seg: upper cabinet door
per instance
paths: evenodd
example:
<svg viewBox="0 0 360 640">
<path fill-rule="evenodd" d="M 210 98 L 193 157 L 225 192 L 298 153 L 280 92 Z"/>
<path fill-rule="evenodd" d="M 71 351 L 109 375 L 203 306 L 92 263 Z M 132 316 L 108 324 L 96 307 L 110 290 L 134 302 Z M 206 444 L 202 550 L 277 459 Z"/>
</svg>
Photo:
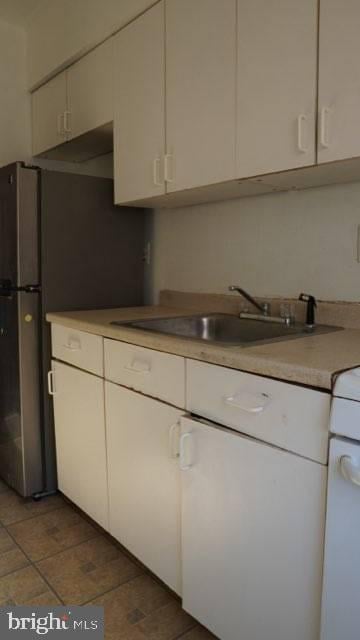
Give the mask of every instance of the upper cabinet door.
<svg viewBox="0 0 360 640">
<path fill-rule="evenodd" d="M 236 74 L 236 0 L 166 0 L 166 115 L 167 155 L 165 159 L 165 177 L 169 192 L 230 180 L 235 177 L 235 96 Z"/>
<path fill-rule="evenodd" d="M 316 76 L 317 44 L 317 0 L 238 0 L 238 48 L 237 137 L 237 177 L 241 178 L 315 164 Z"/>
<path fill-rule="evenodd" d="M 360 3 L 356 0 L 321 0 L 320 5 L 319 77 L 319 135 L 318 162 L 320 163 L 360 156 L 360 72 L 359 67 L 360 45 L 359 31 L 360 21 Z"/>
<path fill-rule="evenodd" d="M 68 108 L 70 113 L 68 119 L 69 137 L 73 138 L 108 123 L 113 120 L 113 40 L 112 38 L 82 58 L 68 70 Z"/>
<path fill-rule="evenodd" d="M 63 143 L 67 138 L 64 119 L 67 108 L 67 83 L 66 72 L 62 72 L 35 91 L 32 95 L 32 150 L 34 156 L 38 155 Z"/>
<path fill-rule="evenodd" d="M 160 2 L 120 32 L 115 39 L 115 61 L 114 156 L 115 203 L 120 204 L 126 202 L 164 194 L 165 190 L 163 172 L 163 161 L 165 149 L 165 72 L 164 49 L 164 3 Z"/>
</svg>

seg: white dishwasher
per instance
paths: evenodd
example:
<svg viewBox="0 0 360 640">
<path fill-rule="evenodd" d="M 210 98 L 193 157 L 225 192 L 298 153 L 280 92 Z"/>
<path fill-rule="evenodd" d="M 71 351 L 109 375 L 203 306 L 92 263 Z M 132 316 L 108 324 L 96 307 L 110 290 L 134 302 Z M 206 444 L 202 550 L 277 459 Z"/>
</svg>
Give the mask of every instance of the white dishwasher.
<svg viewBox="0 0 360 640">
<path fill-rule="evenodd" d="M 359 549 L 360 523 L 360 368 L 340 374 L 334 386 L 330 425 L 330 430 L 336 436 L 331 440 L 330 449 L 326 531 L 324 577 L 322 612 L 321 640 L 358 640 L 360 636 L 360 553 Z"/>
</svg>

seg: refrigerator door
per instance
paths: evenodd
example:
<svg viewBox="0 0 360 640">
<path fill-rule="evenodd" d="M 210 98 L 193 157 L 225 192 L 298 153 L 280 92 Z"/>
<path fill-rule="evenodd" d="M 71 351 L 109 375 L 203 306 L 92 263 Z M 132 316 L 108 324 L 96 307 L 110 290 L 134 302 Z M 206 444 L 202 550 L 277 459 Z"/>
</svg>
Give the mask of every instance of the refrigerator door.
<svg viewBox="0 0 360 640">
<path fill-rule="evenodd" d="M 0 476 L 23 496 L 29 496 L 42 490 L 43 486 L 42 467 L 42 455 L 39 374 L 38 368 L 39 356 L 39 294 L 18 293 L 11 296 L 0 296 Z"/>
<path fill-rule="evenodd" d="M 41 175 L 41 238 L 42 308 L 43 312 L 42 333 L 42 383 L 45 390 L 47 373 L 50 368 L 51 352 L 50 325 L 45 321 L 45 314 L 52 311 L 64 311 L 142 305 L 143 300 L 144 264 L 143 260 L 145 215 L 143 210 L 124 207 L 115 207 L 113 203 L 113 180 L 104 178 L 42 170 Z M 51 491 L 56 488 L 56 467 L 52 401 L 45 392 L 43 396 L 44 443 L 46 474 L 46 490 Z"/>
<path fill-rule="evenodd" d="M 17 288 L 30 284 L 35 285 L 38 281 L 37 198 L 37 172 L 15 164 L 0 170 L 0 283 L 6 281 L 5 291 L 0 289 L 0 476 L 25 497 L 39 491 L 43 487 L 42 470 L 42 452 L 40 414 L 39 363 L 39 338 L 40 296 L 36 293 L 15 292 Z"/>
</svg>

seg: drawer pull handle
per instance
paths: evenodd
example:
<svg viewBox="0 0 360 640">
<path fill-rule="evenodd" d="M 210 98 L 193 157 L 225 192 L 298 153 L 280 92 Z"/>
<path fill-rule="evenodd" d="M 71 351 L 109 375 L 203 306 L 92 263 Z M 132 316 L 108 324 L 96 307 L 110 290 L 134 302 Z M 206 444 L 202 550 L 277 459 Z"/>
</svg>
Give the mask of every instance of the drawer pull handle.
<svg viewBox="0 0 360 640">
<path fill-rule="evenodd" d="M 256 394 L 252 394 L 247 392 L 244 392 L 236 394 L 224 398 L 224 403 L 227 405 L 248 413 L 253 414 L 258 414 L 262 413 L 270 402 L 270 397 L 266 394 L 262 393 Z"/>
<path fill-rule="evenodd" d="M 151 367 L 149 363 L 147 363 L 139 361 L 134 360 L 131 365 L 124 366 L 125 370 L 126 370 L 132 373 L 141 374 L 146 374 L 150 373 Z"/>
<path fill-rule="evenodd" d="M 360 486 L 360 467 L 358 463 L 351 456 L 345 455 L 340 458 L 340 467 L 341 473 L 345 480 L 349 481 L 353 484 Z"/>
<path fill-rule="evenodd" d="M 63 344 L 63 348 L 65 348 L 65 349 L 73 352 L 82 350 L 81 349 L 81 346 L 80 341 L 71 339 L 65 344 Z"/>
<path fill-rule="evenodd" d="M 180 467 L 181 471 L 188 471 L 193 465 L 192 463 L 187 461 L 186 449 L 185 442 L 191 440 L 193 434 L 189 433 L 185 433 L 181 435 L 179 443 L 179 447 L 180 455 L 179 453 L 180 461 Z"/>
<path fill-rule="evenodd" d="M 178 434 L 179 426 L 180 428 L 179 422 L 176 422 L 176 423 L 170 426 L 168 435 L 169 437 L 169 452 L 170 458 L 175 459 L 179 458 L 179 452 L 178 439 L 175 440 L 175 434 Z"/>
<path fill-rule="evenodd" d="M 48 385 L 48 391 L 50 396 L 52 396 L 56 395 L 56 392 L 54 386 L 54 372 L 53 370 L 49 370 L 47 375 Z"/>
</svg>

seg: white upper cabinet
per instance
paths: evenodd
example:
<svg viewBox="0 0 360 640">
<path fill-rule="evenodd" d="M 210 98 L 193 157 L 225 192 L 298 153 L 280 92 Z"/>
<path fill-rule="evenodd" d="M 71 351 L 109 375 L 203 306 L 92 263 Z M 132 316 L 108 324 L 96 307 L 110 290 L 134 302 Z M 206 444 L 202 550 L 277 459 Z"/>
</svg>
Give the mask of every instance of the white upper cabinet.
<svg viewBox="0 0 360 640">
<path fill-rule="evenodd" d="M 238 0 L 237 124 L 237 177 L 241 178 L 315 164 L 315 122 L 316 118 L 317 0 Z M 336 4 L 336 0 L 330 0 L 330 4 Z"/>
<path fill-rule="evenodd" d="M 113 90 L 113 39 L 110 39 L 84 57 L 71 67 L 48 82 L 32 94 L 33 156 L 44 154 L 58 159 L 71 160 L 86 159 L 112 150 Z M 74 144 L 58 149 L 52 154 L 48 152 L 65 142 L 75 140 L 81 135 L 96 130 L 94 137 L 89 137 L 80 144 Z"/>
<path fill-rule="evenodd" d="M 68 101 L 70 138 L 76 137 L 86 132 L 113 121 L 113 39 L 109 39 L 69 68 L 67 77 L 68 87 Z"/>
<path fill-rule="evenodd" d="M 119 204 L 129 201 L 165 194 L 164 171 L 165 133 L 165 88 L 164 25 L 164 3 L 160 2 L 143 15 L 120 32 L 115 39 L 115 58 L 114 73 L 115 79 L 114 146 L 115 203 Z"/>
<path fill-rule="evenodd" d="M 321 0 L 320 5 L 319 77 L 319 137 L 318 159 L 320 163 L 360 156 L 360 71 L 359 67 L 360 45 L 359 31 L 360 21 L 360 3 L 356 0 Z"/>
<path fill-rule="evenodd" d="M 35 156 L 49 149 L 56 147 L 64 142 L 67 137 L 66 131 L 67 91 L 67 87 L 66 72 L 62 72 L 49 81 L 32 94 L 32 151 Z"/>
<path fill-rule="evenodd" d="M 236 82 L 236 0 L 166 0 L 166 120 L 167 154 L 165 161 L 165 176 L 168 192 L 176 191 L 229 180 L 235 177 L 235 104 Z"/>
</svg>

